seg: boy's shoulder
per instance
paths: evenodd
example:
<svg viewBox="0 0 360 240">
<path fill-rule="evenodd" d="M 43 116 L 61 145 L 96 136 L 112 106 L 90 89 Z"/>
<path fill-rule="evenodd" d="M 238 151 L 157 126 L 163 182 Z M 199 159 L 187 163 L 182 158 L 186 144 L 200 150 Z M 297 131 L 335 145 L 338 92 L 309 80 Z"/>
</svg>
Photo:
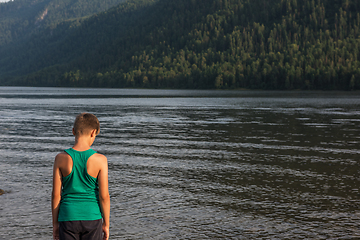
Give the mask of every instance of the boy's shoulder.
<svg viewBox="0 0 360 240">
<path fill-rule="evenodd" d="M 101 161 L 107 161 L 107 160 L 106 156 L 100 153 L 96 153 L 92 156 L 95 158 Z"/>
<path fill-rule="evenodd" d="M 89 164 L 93 166 L 96 166 L 100 168 L 100 169 L 104 169 L 107 165 L 107 159 L 104 155 L 99 153 L 96 153 L 94 154 L 89 158 L 88 163 Z"/>
<path fill-rule="evenodd" d="M 54 166 L 60 168 L 68 165 L 72 160 L 70 156 L 66 153 L 64 152 L 60 152 L 62 153 L 58 153 L 55 158 L 54 162 Z"/>
<path fill-rule="evenodd" d="M 89 159 L 89 160 L 92 159 L 90 160 L 97 163 L 95 164 L 100 164 L 102 165 L 107 164 L 107 160 L 106 156 L 100 153 L 96 153 L 92 155 Z"/>
<path fill-rule="evenodd" d="M 67 160 L 67 159 L 71 158 L 70 155 L 69 155 L 65 152 L 61 152 L 57 154 L 55 158 L 55 161 Z"/>
</svg>

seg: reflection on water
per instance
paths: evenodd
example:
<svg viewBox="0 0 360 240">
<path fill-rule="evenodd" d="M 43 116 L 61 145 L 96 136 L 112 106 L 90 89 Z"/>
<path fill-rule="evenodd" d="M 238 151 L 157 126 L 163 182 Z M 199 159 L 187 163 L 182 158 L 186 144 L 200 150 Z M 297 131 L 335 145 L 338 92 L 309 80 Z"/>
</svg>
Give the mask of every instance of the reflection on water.
<svg viewBox="0 0 360 240">
<path fill-rule="evenodd" d="M 360 238 L 359 183 L 359 153 L 360 95 L 356 93 L 327 92 L 267 92 L 147 90 L 32 88 L 0 88 L 0 188 L 8 192 L 0 197 L 0 239 L 9 237 L 9 233 L 15 233 L 17 239 L 49 239 L 51 235 L 51 221 L 50 204 L 52 164 L 54 155 L 72 144 L 71 128 L 75 115 L 84 111 L 95 113 L 101 121 L 101 132 L 95 143 L 94 149 L 108 156 L 111 203 L 111 235 L 113 239 L 252 239 L 256 238 L 275 239 L 310 238 L 319 239 Z"/>
</svg>

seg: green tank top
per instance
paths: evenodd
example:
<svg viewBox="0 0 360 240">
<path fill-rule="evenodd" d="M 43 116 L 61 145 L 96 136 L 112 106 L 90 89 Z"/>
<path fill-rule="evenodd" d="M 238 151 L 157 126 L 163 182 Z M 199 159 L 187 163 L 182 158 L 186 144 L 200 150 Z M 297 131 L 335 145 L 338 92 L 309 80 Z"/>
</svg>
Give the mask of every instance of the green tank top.
<svg viewBox="0 0 360 240">
<path fill-rule="evenodd" d="M 77 151 L 71 148 L 64 151 L 71 156 L 73 163 L 72 172 L 67 176 L 62 178 L 62 190 L 59 210 L 58 221 L 68 221 L 91 220 L 97 220 L 102 218 L 100 207 L 99 198 L 98 183 L 97 178 L 90 176 L 87 172 L 87 162 L 89 157 L 96 153 L 94 150 L 90 149 L 86 151 Z"/>
</svg>

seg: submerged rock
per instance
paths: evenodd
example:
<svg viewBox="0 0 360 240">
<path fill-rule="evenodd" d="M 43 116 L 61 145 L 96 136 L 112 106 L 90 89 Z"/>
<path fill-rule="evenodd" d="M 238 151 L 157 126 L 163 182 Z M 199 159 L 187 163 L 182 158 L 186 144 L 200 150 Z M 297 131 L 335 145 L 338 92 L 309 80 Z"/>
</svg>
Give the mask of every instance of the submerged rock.
<svg viewBox="0 0 360 240">
<path fill-rule="evenodd" d="M 4 190 L 0 189 L 0 195 L 4 194 L 6 192 Z"/>
</svg>

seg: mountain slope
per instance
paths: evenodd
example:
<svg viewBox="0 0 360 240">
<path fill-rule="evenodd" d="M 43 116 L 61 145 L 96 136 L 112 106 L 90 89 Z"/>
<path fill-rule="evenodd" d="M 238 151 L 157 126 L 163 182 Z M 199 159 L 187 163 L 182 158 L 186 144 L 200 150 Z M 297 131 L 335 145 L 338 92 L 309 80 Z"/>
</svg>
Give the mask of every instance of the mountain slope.
<svg viewBox="0 0 360 240">
<path fill-rule="evenodd" d="M 32 34 L 40 31 L 45 27 L 53 26 L 65 20 L 79 18 L 87 16 L 106 10 L 119 3 L 125 0 L 45 0 L 16 0 L 4 3 L 0 3 L 0 47 L 15 40 L 27 38 Z"/>
<path fill-rule="evenodd" d="M 240 88 L 287 89 L 360 89 L 360 73 L 359 50 L 360 2 L 345 0 L 274 0 L 270 2 L 266 0 L 209 0 L 205 3 L 194 0 L 159 1 L 133 0 L 86 19 L 64 22 L 53 28 L 49 28 L 25 44 L 4 50 L 0 56 L 0 68 L 3 83 L 10 84 L 61 86 L 191 88 Z"/>
</svg>

